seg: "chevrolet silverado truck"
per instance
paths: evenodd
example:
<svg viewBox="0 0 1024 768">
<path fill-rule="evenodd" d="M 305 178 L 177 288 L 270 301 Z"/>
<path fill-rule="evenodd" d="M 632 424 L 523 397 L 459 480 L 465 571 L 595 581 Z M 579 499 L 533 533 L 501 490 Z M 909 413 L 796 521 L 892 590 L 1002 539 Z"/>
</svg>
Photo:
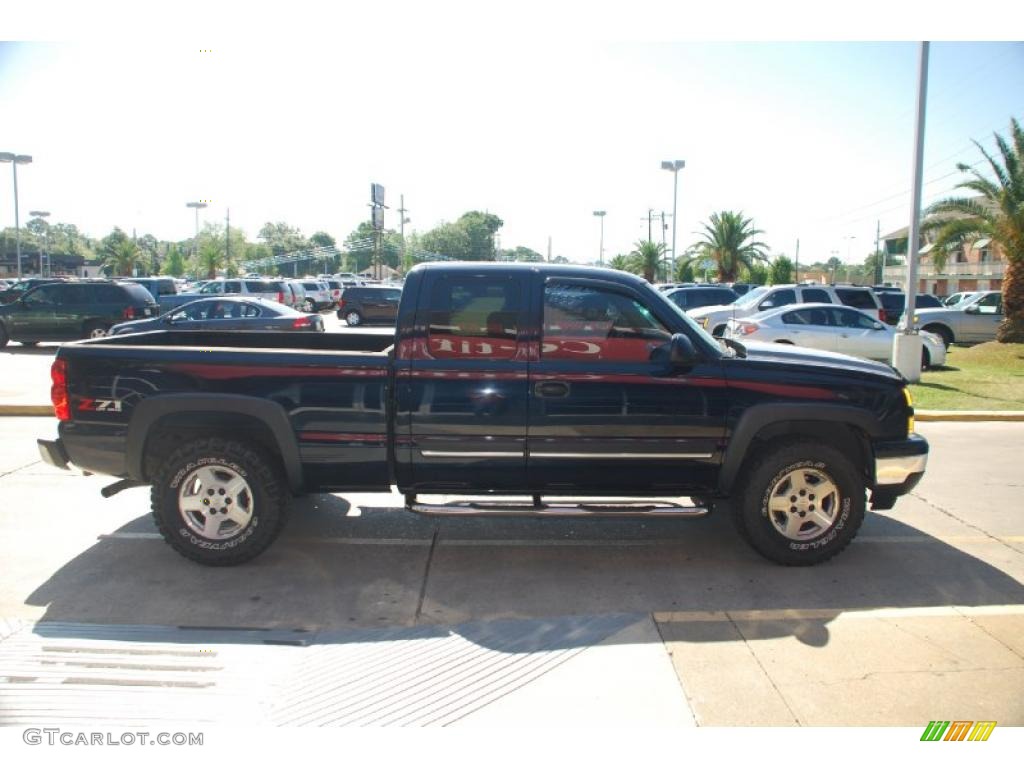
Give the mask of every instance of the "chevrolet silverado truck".
<svg viewBox="0 0 1024 768">
<path fill-rule="evenodd" d="M 103 493 L 149 484 L 154 521 L 168 544 L 185 557 L 210 566 L 242 563 L 264 551 L 283 530 L 291 497 L 314 492 L 388 491 L 396 485 L 412 512 L 430 515 L 487 515 L 702 516 L 715 509 L 732 517 L 741 536 L 762 556 L 784 565 L 811 565 L 833 557 L 853 540 L 868 508 L 887 509 L 917 484 L 925 469 L 929 445 L 914 431 L 913 408 L 905 380 L 891 367 L 828 352 L 715 339 L 645 281 L 614 270 L 570 266 L 438 263 L 415 267 L 406 280 L 394 331 L 297 335 L 268 332 L 160 331 L 64 344 L 52 364 L 52 396 L 60 437 L 38 442 L 47 463 L 120 478 Z"/>
</svg>

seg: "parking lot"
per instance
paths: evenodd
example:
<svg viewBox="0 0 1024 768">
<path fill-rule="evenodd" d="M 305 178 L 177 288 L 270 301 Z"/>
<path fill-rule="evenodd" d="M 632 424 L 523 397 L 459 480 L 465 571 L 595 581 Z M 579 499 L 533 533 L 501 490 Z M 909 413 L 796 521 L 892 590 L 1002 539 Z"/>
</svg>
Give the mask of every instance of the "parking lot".
<svg viewBox="0 0 1024 768">
<path fill-rule="evenodd" d="M 737 538 L 728 519 L 629 521 L 545 520 L 431 520 L 405 512 L 398 494 L 319 495 L 295 500 L 289 525 L 279 543 L 250 564 L 228 569 L 202 568 L 176 555 L 160 540 L 148 516 L 148 489 L 134 488 L 105 501 L 98 490 L 110 480 L 59 471 L 40 462 L 33 441 L 56 434 L 53 418 L 4 418 L 0 424 L 0 552 L 5 572 L 0 601 L 0 719 L 6 724 L 36 722 L 41 701 L 51 723 L 105 699 L 111 719 L 127 712 L 142 723 L 202 710 L 201 719 L 226 722 L 243 710 L 205 706 L 229 696 L 243 702 L 247 723 L 543 723 L 548 716 L 589 724 L 880 724 L 920 725 L 938 717 L 997 720 L 1002 725 L 1024 725 L 1024 539 L 1018 459 L 1024 449 L 1024 425 L 1011 423 L 921 424 L 933 448 L 929 470 L 919 488 L 890 511 L 871 514 L 854 544 L 831 563 L 808 569 L 780 568 L 761 559 Z"/>
</svg>

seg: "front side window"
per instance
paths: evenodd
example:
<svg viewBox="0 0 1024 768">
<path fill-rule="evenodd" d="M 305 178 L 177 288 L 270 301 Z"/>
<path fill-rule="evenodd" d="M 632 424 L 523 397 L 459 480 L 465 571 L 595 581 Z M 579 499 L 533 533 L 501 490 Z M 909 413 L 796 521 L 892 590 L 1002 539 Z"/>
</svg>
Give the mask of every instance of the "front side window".
<svg viewBox="0 0 1024 768">
<path fill-rule="evenodd" d="M 992 293 L 980 299 L 975 305 L 979 308 L 979 314 L 1002 314 L 1001 303 L 1002 305 L 1002 295 L 999 293 Z"/>
<path fill-rule="evenodd" d="M 223 292 L 223 284 L 219 282 L 210 282 L 204 285 L 203 285 L 199 292 L 206 295 L 213 294 L 218 294 Z"/>
<path fill-rule="evenodd" d="M 770 294 L 758 305 L 760 309 L 776 308 L 796 303 L 796 295 L 794 289 L 781 289 Z"/>
<path fill-rule="evenodd" d="M 517 280 L 500 277 L 455 276 L 439 279 L 432 286 L 427 307 L 427 352 L 432 358 L 512 359 L 517 353 L 519 320 L 523 306 L 522 283 Z"/>
<path fill-rule="evenodd" d="M 28 293 L 24 297 L 25 303 L 30 305 L 55 304 L 59 302 L 59 290 L 60 286 L 52 285 L 50 286 L 44 285 Z"/>
<path fill-rule="evenodd" d="M 783 323 L 791 325 L 822 326 L 826 326 L 830 325 L 830 319 L 827 310 L 822 308 L 807 308 L 809 309 L 798 310 L 786 313 L 782 317 Z"/>
<path fill-rule="evenodd" d="M 604 361 L 649 362 L 654 351 L 670 340 L 671 334 L 643 303 L 632 297 L 602 288 L 579 284 L 553 282 L 545 287 L 543 330 L 541 357 L 545 359 Z"/>
</svg>

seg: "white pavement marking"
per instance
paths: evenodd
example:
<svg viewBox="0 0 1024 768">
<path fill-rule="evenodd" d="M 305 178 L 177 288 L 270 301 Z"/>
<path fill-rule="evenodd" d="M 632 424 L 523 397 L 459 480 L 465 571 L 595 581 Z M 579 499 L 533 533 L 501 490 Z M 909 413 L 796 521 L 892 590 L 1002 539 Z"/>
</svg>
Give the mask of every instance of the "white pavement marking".
<svg viewBox="0 0 1024 768">
<path fill-rule="evenodd" d="M 954 617 L 1024 615 L 1024 604 L 1005 604 L 982 606 L 941 606 L 852 610 L 840 608 L 830 609 L 783 609 L 712 611 L 654 612 L 654 620 L 660 623 L 755 621 L 778 621 L 828 619 L 834 621 L 899 618 L 940 617 Z"/>
</svg>

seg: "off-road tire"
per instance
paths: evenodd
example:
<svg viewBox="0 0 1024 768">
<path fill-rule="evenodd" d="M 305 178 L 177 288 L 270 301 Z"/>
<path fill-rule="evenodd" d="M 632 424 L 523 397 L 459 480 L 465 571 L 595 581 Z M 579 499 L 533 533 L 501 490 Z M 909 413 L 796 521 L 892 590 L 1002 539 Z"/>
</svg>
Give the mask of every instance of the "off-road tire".
<svg viewBox="0 0 1024 768">
<path fill-rule="evenodd" d="M 156 526 L 166 542 L 182 556 L 204 565 L 225 566 L 241 564 L 258 556 L 274 542 L 285 525 L 288 513 L 285 484 L 277 467 L 263 452 L 237 442 L 215 437 L 207 437 L 187 443 L 172 453 L 164 462 L 154 478 L 151 494 L 151 509 Z M 252 492 L 252 516 L 249 525 L 230 538 L 221 540 L 208 539 L 189 529 L 179 509 L 178 498 L 179 485 L 193 470 L 206 465 L 217 465 L 229 468 L 245 480 Z"/>
<path fill-rule="evenodd" d="M 762 556 L 776 563 L 789 566 L 808 566 L 826 561 L 845 549 L 856 535 L 864 519 L 866 504 L 864 479 L 851 459 L 840 451 L 824 443 L 802 438 L 783 442 L 762 451 L 743 473 L 743 487 L 732 506 L 734 521 L 742 537 Z M 837 488 L 836 513 L 832 524 L 813 538 L 798 541 L 785 537 L 770 521 L 768 508 L 773 489 L 786 475 L 803 467 L 826 475 Z"/>
</svg>

